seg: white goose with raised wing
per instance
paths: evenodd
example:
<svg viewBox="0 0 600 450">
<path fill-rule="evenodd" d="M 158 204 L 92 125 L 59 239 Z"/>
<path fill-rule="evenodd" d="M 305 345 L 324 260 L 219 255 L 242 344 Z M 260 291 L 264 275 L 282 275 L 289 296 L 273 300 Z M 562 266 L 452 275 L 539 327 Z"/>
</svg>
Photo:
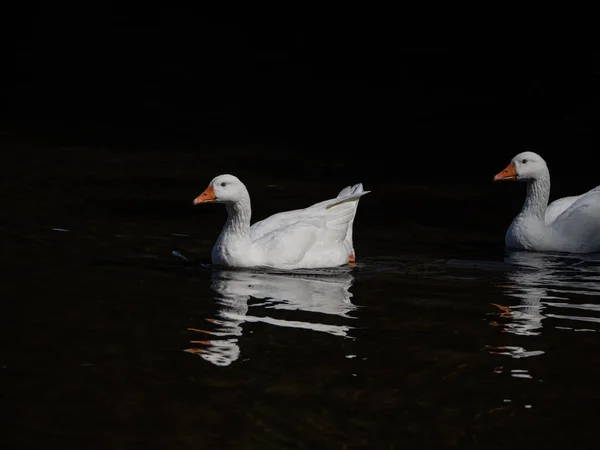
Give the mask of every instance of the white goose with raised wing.
<svg viewBox="0 0 600 450">
<path fill-rule="evenodd" d="M 287 269 L 329 267 L 334 267 L 356 261 L 352 237 L 353 224 L 360 197 L 369 192 L 364 190 L 362 184 L 346 187 L 334 198 L 320 202 L 306 208 L 278 213 L 251 225 L 251 201 L 246 187 L 235 175 L 225 174 L 214 178 L 206 189 L 193 201 L 195 205 L 207 203 L 225 203 L 228 215 L 226 222 L 212 250 L 212 264 L 230 267 L 255 267 L 260 266 Z"/>
</svg>

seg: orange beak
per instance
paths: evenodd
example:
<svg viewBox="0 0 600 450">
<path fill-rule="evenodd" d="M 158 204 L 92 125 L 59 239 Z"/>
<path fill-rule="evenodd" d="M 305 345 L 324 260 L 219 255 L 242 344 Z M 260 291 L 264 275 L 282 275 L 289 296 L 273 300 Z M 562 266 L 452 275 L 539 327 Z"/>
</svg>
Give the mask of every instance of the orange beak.
<svg viewBox="0 0 600 450">
<path fill-rule="evenodd" d="M 216 201 L 216 197 L 214 192 L 214 188 L 213 186 L 209 186 L 197 197 L 193 200 L 193 204 L 196 205 L 204 203 L 213 203 Z"/>
<path fill-rule="evenodd" d="M 494 176 L 493 181 L 513 180 L 517 180 L 516 167 L 514 163 L 515 162 L 511 162 L 505 169 Z"/>
</svg>

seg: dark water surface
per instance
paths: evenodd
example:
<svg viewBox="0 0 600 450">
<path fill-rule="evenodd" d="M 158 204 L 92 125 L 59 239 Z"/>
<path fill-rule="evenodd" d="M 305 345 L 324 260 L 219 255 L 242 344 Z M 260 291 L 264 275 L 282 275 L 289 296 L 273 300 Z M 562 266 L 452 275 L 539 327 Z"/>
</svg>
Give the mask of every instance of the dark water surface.
<svg viewBox="0 0 600 450">
<path fill-rule="evenodd" d="M 504 251 L 503 234 L 522 198 L 523 190 L 493 186 L 488 172 L 478 186 L 380 177 L 372 172 L 362 179 L 359 165 L 306 160 L 301 153 L 229 148 L 172 151 L 167 149 L 137 151 L 86 147 L 50 147 L 6 138 L 0 172 L 2 187 L 2 320 L 0 328 L 0 395 L 4 416 L 3 448 L 162 448 L 166 449 L 231 448 L 539 448 L 568 445 L 574 448 L 595 448 L 600 407 L 600 258 Z M 226 216 L 222 205 L 192 207 L 191 202 L 216 174 L 237 173 L 250 189 L 256 220 L 281 210 L 302 207 L 335 195 L 346 185 L 362 182 L 372 193 L 362 198 L 354 228 L 358 264 L 351 268 L 289 272 L 222 270 L 210 266 L 210 250 Z"/>
</svg>

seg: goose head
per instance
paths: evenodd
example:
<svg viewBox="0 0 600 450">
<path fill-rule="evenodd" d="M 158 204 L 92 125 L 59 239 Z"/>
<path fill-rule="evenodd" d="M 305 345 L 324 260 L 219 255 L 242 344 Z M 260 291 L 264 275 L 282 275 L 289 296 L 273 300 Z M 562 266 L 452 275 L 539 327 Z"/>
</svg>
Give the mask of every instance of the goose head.
<svg viewBox="0 0 600 450">
<path fill-rule="evenodd" d="M 531 151 L 528 151 L 517 154 L 506 168 L 494 176 L 493 181 L 501 181 L 510 180 L 525 181 L 534 180 L 547 177 L 548 173 L 548 169 L 546 163 L 541 156 Z"/>
<path fill-rule="evenodd" d="M 235 203 L 250 196 L 245 186 L 236 176 L 228 174 L 224 174 L 216 177 L 212 180 L 207 188 L 197 197 L 193 200 L 193 204 L 196 205 L 206 203 Z"/>
</svg>

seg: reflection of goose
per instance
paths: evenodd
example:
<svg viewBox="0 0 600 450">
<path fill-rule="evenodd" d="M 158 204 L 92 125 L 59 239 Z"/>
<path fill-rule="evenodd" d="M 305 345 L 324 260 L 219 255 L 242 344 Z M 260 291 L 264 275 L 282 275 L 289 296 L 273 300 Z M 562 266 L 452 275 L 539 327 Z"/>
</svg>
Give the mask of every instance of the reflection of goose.
<svg viewBox="0 0 600 450">
<path fill-rule="evenodd" d="M 506 331 L 523 335 L 538 335 L 541 328 L 544 317 L 542 313 L 543 306 L 540 300 L 546 296 L 546 291 L 543 281 L 551 272 L 549 267 L 544 266 L 541 254 L 530 252 L 522 252 L 517 251 L 507 253 L 504 261 L 515 266 L 514 270 L 507 271 L 508 284 L 504 286 L 506 295 L 519 298 L 521 304 L 514 306 L 503 306 L 497 305 L 503 313 L 502 317 L 511 319 L 506 325 Z"/>
<path fill-rule="evenodd" d="M 503 287 L 506 295 L 519 298 L 519 305 L 496 305 L 501 311 L 500 316 L 508 320 L 505 326 L 505 331 L 521 335 L 540 335 L 542 328 L 542 321 L 548 317 L 566 319 L 573 321 L 600 322 L 600 305 L 574 302 L 573 295 L 600 295 L 600 262 L 591 255 L 586 257 L 572 255 L 522 251 L 510 251 L 505 258 L 505 262 L 509 263 L 515 268 L 506 272 L 508 281 Z M 577 313 L 571 315 L 546 313 L 549 308 L 562 308 L 595 313 L 593 317 L 582 317 Z"/>
<path fill-rule="evenodd" d="M 315 317 L 314 321 L 279 319 L 266 314 L 260 316 L 247 314 L 250 308 L 286 310 L 295 310 L 341 317 L 344 321 L 351 318 L 348 314 L 356 308 L 350 301 L 352 295 L 349 291 L 354 279 L 347 268 L 327 271 L 276 272 L 230 270 L 219 270 L 214 272 L 212 287 L 217 293 L 216 301 L 221 305 L 216 318 L 210 320 L 215 326 L 214 331 L 202 331 L 215 338 L 210 340 L 192 341 L 197 344 L 204 344 L 202 348 L 189 349 L 186 351 L 200 354 L 203 358 L 217 365 L 228 365 L 239 358 L 240 352 L 238 337 L 242 335 L 244 322 L 259 322 L 286 327 L 301 328 L 346 337 L 350 327 L 346 325 L 336 325 L 323 322 L 324 316 Z M 250 299 L 263 300 L 263 302 L 248 305 Z"/>
</svg>

